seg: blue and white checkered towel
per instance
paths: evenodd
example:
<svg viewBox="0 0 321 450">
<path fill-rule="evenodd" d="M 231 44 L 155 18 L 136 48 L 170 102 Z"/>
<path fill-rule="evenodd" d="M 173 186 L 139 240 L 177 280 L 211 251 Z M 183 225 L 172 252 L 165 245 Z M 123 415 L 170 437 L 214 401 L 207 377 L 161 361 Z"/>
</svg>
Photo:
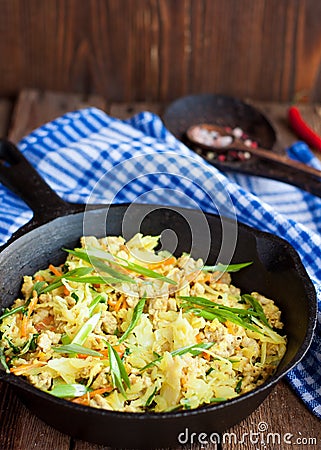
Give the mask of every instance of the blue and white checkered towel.
<svg viewBox="0 0 321 450">
<path fill-rule="evenodd" d="M 233 211 L 238 220 L 251 226 L 280 236 L 290 242 L 298 252 L 317 290 L 319 306 L 321 312 L 321 199 L 286 184 L 261 178 L 236 174 L 224 175 L 208 164 L 178 141 L 166 130 L 160 118 L 148 112 L 141 113 L 126 121 L 117 120 L 94 108 L 89 108 L 68 114 L 36 130 L 22 140 L 19 145 L 24 154 L 56 192 L 67 201 L 83 203 L 89 201 L 93 203 L 124 202 L 135 201 L 192 207 L 198 207 L 208 212 L 220 213 L 229 217 Z M 288 381 L 313 413 L 321 418 L 321 316 L 319 312 L 315 339 L 308 353 L 302 362 L 288 374 Z M 0 185 L 0 243 L 6 242 L 14 231 L 29 220 L 32 214 L 22 201 Z M 312 158 L 305 144 L 299 143 L 290 148 L 290 156 L 318 166 L 318 159 Z"/>
</svg>

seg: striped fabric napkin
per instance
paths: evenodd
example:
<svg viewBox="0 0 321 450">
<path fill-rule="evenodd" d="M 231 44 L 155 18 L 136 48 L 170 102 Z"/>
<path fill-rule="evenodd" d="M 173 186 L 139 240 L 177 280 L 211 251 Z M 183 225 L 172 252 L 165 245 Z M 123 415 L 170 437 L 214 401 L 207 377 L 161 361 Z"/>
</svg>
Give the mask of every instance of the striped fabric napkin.
<svg viewBox="0 0 321 450">
<path fill-rule="evenodd" d="M 230 216 L 232 212 L 238 220 L 251 226 L 280 236 L 290 242 L 298 252 L 317 290 L 319 306 L 321 312 L 321 199 L 286 184 L 266 179 L 238 174 L 222 174 L 174 138 L 166 129 L 158 116 L 148 112 L 141 113 L 126 121 L 115 119 L 94 108 L 89 108 L 67 114 L 39 128 L 23 139 L 19 145 L 20 149 L 55 191 L 65 200 L 78 203 L 143 202 L 201 208 L 205 211 Z M 321 418 L 321 317 L 319 312 L 316 334 L 313 344 L 302 362 L 288 374 L 287 379 L 298 395 L 312 412 Z M 0 185 L 0 243 L 7 241 L 11 234 L 31 218 L 32 213 L 21 200 Z M 319 163 L 303 143 L 297 143 L 289 149 L 290 156 L 319 167 Z"/>
</svg>

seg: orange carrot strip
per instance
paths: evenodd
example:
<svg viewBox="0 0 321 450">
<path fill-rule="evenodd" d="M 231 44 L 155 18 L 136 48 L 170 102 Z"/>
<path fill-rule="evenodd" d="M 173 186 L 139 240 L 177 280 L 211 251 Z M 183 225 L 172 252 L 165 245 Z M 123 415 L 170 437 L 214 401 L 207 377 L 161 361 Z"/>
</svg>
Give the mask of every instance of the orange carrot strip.
<svg viewBox="0 0 321 450">
<path fill-rule="evenodd" d="M 118 354 L 121 359 L 125 352 L 125 346 L 121 344 L 114 346 L 114 348 Z"/>
<path fill-rule="evenodd" d="M 38 296 L 36 295 L 34 295 L 31 300 L 28 307 L 27 317 L 30 318 L 31 315 L 34 310 L 36 305 L 38 301 Z"/>
<path fill-rule="evenodd" d="M 121 359 L 125 352 L 125 346 L 122 344 L 118 344 L 120 345 L 115 345 L 114 348 L 117 352 Z M 106 350 L 102 350 L 98 351 L 107 358 L 108 358 L 108 351 L 106 348 Z"/>
<path fill-rule="evenodd" d="M 81 354 L 77 354 L 77 358 L 81 359 L 85 359 L 90 355 Z"/>
<path fill-rule="evenodd" d="M 87 393 L 82 396 L 76 398 L 72 400 L 75 403 L 83 404 L 87 404 L 89 403 L 89 399 L 94 397 L 96 395 L 101 395 L 107 392 L 110 392 L 114 389 L 110 386 L 106 388 L 100 388 Z"/>
<path fill-rule="evenodd" d="M 210 361 L 211 355 L 206 352 L 203 352 L 202 355 L 202 357 L 208 361 Z"/>
<path fill-rule="evenodd" d="M 100 350 L 99 352 L 106 358 L 108 358 L 108 350 Z"/>
<path fill-rule="evenodd" d="M 55 275 L 57 276 L 61 276 L 62 274 L 62 272 L 51 264 L 49 266 L 50 271 Z M 70 294 L 70 293 L 69 289 L 65 286 L 63 288 L 64 295 L 67 296 Z"/>
<path fill-rule="evenodd" d="M 159 262 L 148 264 L 148 268 L 153 269 L 158 268 L 160 267 L 169 265 L 177 263 L 176 262 L 176 258 L 173 256 L 169 258 L 160 262 Z"/>
<path fill-rule="evenodd" d="M 68 288 L 64 285 L 64 287 L 63 291 L 65 296 L 71 295 L 70 294 L 70 292 Z"/>
<path fill-rule="evenodd" d="M 125 352 L 126 347 L 122 344 L 118 344 L 120 345 L 115 345 L 114 348 L 118 354 L 120 358 L 122 358 Z M 104 349 L 106 350 L 99 350 L 99 351 L 103 356 L 99 358 L 101 359 L 104 359 L 109 357 L 108 349 Z M 79 353 L 78 355 L 77 353 L 77 358 L 81 359 L 85 359 L 89 356 L 84 354 Z"/>
<path fill-rule="evenodd" d="M 79 397 L 77 398 L 76 398 L 72 400 L 70 400 L 74 403 L 75 403 L 83 405 L 89 405 L 89 398 L 87 397 L 85 398 Z"/>
<path fill-rule="evenodd" d="M 114 306 L 114 310 L 117 312 L 118 312 L 124 300 L 124 298 L 121 294 L 120 298 L 119 298 Z"/>
<path fill-rule="evenodd" d="M 37 281 L 44 281 L 44 277 L 40 275 L 37 275 L 33 278 Z"/>
<path fill-rule="evenodd" d="M 27 333 L 27 330 L 28 320 L 30 317 L 38 301 L 38 297 L 34 290 L 34 294 L 28 306 L 27 315 L 24 314 L 22 318 L 22 322 L 20 332 L 20 336 L 22 337 L 26 337 Z"/>
<path fill-rule="evenodd" d="M 42 367 L 43 366 L 47 364 L 47 362 L 41 361 L 34 361 L 34 362 L 30 364 L 26 364 L 18 366 L 19 367 L 10 368 L 10 372 L 14 373 L 16 375 L 21 375 L 30 370 L 34 368 Z"/>
<path fill-rule="evenodd" d="M 109 386 L 105 388 L 99 388 L 90 392 L 89 393 L 89 397 L 92 398 L 96 395 L 101 395 L 105 393 L 110 392 L 114 389 L 113 388 L 112 386 Z"/>
<path fill-rule="evenodd" d="M 128 305 L 126 300 L 125 297 L 121 306 L 123 308 L 124 308 L 128 309 Z"/>
<path fill-rule="evenodd" d="M 51 264 L 49 265 L 49 269 L 54 275 L 59 276 L 63 275 L 62 274 L 60 270 L 55 267 Z"/>
<path fill-rule="evenodd" d="M 107 302 L 109 306 L 114 307 L 116 303 L 116 302 L 110 299 L 109 298 Z"/>
<path fill-rule="evenodd" d="M 22 315 L 22 318 L 20 330 L 20 336 L 21 338 L 26 337 L 27 333 L 27 325 L 28 319 L 27 315 Z"/>
</svg>

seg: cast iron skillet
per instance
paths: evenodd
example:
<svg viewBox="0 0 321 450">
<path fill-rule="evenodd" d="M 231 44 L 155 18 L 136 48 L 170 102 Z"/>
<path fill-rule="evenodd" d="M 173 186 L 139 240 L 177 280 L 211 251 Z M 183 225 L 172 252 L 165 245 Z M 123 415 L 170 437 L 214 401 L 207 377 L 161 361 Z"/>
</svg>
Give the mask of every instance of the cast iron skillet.
<svg viewBox="0 0 321 450">
<path fill-rule="evenodd" d="M 253 265 L 235 274 L 234 282 L 246 292 L 256 290 L 278 301 L 283 314 L 288 342 L 287 352 L 276 373 L 266 384 L 241 397 L 218 404 L 189 411 L 165 413 L 126 413 L 106 411 L 75 404 L 56 398 L 33 387 L 20 377 L 0 371 L 0 378 L 14 387 L 15 391 L 30 410 L 44 421 L 62 432 L 77 438 L 109 446 L 135 448 L 170 447 L 178 445 L 178 438 L 181 434 L 181 442 L 193 433 L 221 433 L 240 421 L 254 411 L 281 378 L 301 360 L 310 345 L 316 320 L 316 298 L 313 286 L 295 250 L 284 240 L 239 224 L 237 244 L 232 262 L 253 261 Z M 11 239 L 0 251 L 0 302 L 1 310 L 11 304 L 20 291 L 22 275 L 32 274 L 38 269 L 47 267 L 49 263 L 60 264 L 65 257 L 61 247 L 74 248 L 83 232 L 84 206 L 65 203 L 50 189 L 13 145 L 5 141 L 0 145 L 0 158 L 6 162 L 0 166 L 0 180 L 24 199 L 34 211 L 34 219 Z M 178 236 L 177 254 L 189 250 L 191 239 L 189 225 L 198 223 L 201 215 L 199 211 L 161 206 L 136 204 L 132 207 L 132 216 L 142 217 L 140 231 L 144 233 L 157 234 L 170 227 Z M 87 234 L 96 234 L 102 223 L 106 224 L 107 234 L 118 235 L 122 234 L 122 221 L 129 205 L 107 205 L 87 212 Z M 212 235 L 208 263 L 214 263 L 219 252 L 223 223 L 225 231 L 234 225 L 230 221 L 211 214 L 205 214 Z M 133 219 L 131 234 L 138 232 Z M 192 256 L 197 256 L 197 248 Z"/>
</svg>

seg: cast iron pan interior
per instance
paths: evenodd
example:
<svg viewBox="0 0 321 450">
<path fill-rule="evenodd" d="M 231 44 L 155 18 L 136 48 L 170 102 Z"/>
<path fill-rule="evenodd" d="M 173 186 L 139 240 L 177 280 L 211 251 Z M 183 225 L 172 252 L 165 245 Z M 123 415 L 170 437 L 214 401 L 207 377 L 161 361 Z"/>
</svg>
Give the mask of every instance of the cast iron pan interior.
<svg viewBox="0 0 321 450">
<path fill-rule="evenodd" d="M 111 412 L 87 407 L 56 398 L 35 388 L 20 378 L 0 370 L 0 378 L 13 386 L 29 409 L 46 422 L 61 431 L 80 439 L 115 447 L 144 448 L 177 446 L 179 434 L 185 431 L 200 433 L 223 432 L 250 414 L 265 398 L 278 380 L 302 358 L 311 342 L 316 319 L 316 298 L 313 286 L 296 252 L 287 242 L 272 235 L 260 232 L 238 223 L 238 239 L 232 262 L 253 261 L 253 265 L 234 275 L 234 282 L 246 292 L 256 290 L 276 300 L 282 311 L 288 342 L 288 350 L 276 373 L 267 383 L 242 397 L 222 403 L 189 411 L 160 414 L 150 413 L 146 414 Z M 65 257 L 62 247 L 74 248 L 83 234 L 84 216 L 86 221 L 86 234 L 92 234 L 99 237 L 104 234 L 117 235 L 123 234 L 123 217 L 129 205 L 118 205 L 81 212 L 85 207 L 58 202 L 57 196 L 53 193 L 53 203 L 59 206 L 47 211 L 46 219 L 41 220 L 41 209 L 36 211 L 36 218 L 26 232 L 15 237 L 0 251 L 0 310 L 10 305 L 19 293 L 23 274 L 32 274 L 38 269 L 47 267 L 49 263 L 60 264 Z M 136 218 L 127 229 L 127 238 L 139 231 L 145 234 L 159 234 L 166 229 L 171 228 L 178 238 L 176 254 L 189 250 L 192 240 L 188 225 L 198 223 L 202 214 L 198 211 L 138 204 L 130 206 Z M 235 225 L 231 221 L 211 214 L 206 214 L 211 236 L 208 263 L 214 263 L 220 249 L 223 225 L 225 232 Z M 30 180 L 37 175 L 20 155 L 18 164 L 24 165 L 26 178 Z M 0 170 L 1 181 L 7 184 L 13 181 L 14 166 L 10 171 Z M 28 203 L 36 210 L 42 195 L 39 191 L 37 196 L 26 195 Z M 203 251 L 201 243 L 192 253 L 196 257 Z M 50 189 L 47 185 L 46 200 L 50 197 Z M 29 186 L 25 179 L 24 187 Z M 31 190 L 35 184 L 31 182 Z M 43 197 L 40 202 L 44 204 Z"/>
</svg>

